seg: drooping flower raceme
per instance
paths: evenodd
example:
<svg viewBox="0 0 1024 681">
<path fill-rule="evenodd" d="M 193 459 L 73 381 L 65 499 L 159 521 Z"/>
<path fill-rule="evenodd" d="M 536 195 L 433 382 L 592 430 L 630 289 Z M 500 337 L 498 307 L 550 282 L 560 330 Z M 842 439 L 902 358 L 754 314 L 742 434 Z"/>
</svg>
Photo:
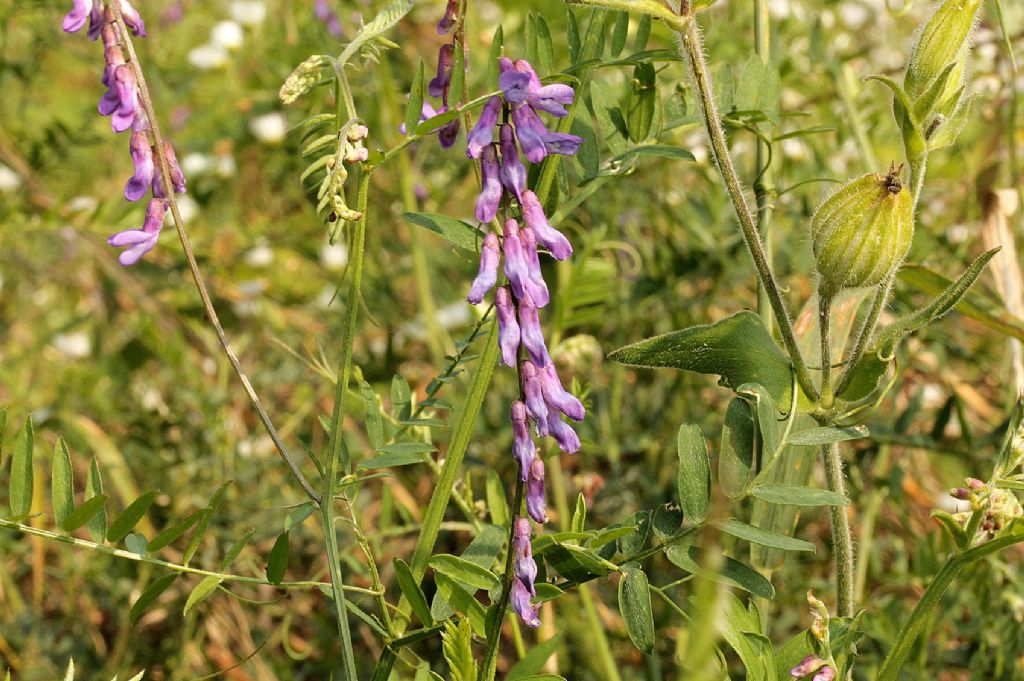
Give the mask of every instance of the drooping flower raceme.
<svg viewBox="0 0 1024 681">
<path fill-rule="evenodd" d="M 582 403 L 563 387 L 545 341 L 540 314 L 552 297 L 541 270 L 541 248 L 559 261 L 572 255 L 572 246 L 565 236 L 549 224 L 537 195 L 527 187 L 528 173 L 519 153 L 530 163 L 539 163 L 550 153 L 571 155 L 577 152 L 583 140 L 577 136 L 549 131 L 538 112 L 564 118 L 575 96 L 572 87 L 559 84 L 544 86 L 528 62 L 501 58 L 500 94 L 487 101 L 467 138 L 467 156 L 480 161 L 482 186 L 476 205 L 476 218 L 483 223 L 491 223 L 505 205 L 501 236 L 489 232 L 483 240 L 479 271 L 467 298 L 476 305 L 497 282 L 499 263 L 508 282 L 494 293 L 502 364 L 519 369 L 522 397 L 511 406 L 514 456 L 525 491 L 527 514 L 538 524 L 546 523 L 545 468 L 530 431 L 530 420 L 538 437 L 551 435 L 562 451 L 575 454 L 581 446 L 577 433 L 561 416 L 581 422 L 585 413 Z M 514 573 L 511 585 L 510 604 L 528 626 L 539 626 L 538 608 L 531 603 L 537 571 L 530 547 L 530 520 L 516 517 L 513 532 Z M 431 85 L 432 93 L 443 85 L 441 68 Z"/>
<path fill-rule="evenodd" d="M 150 191 L 152 196 L 147 206 L 141 229 L 126 230 L 109 237 L 108 244 L 125 249 L 118 258 L 123 266 L 133 265 L 156 246 L 168 207 L 167 200 L 169 189 L 165 187 L 156 156 L 160 153 L 168 169 L 172 191 L 184 194 L 186 182 L 172 146 L 166 140 L 159 151 L 154 148 L 149 121 L 143 108 L 135 69 L 126 60 L 122 36 L 109 2 L 116 1 L 126 24 L 133 35 L 144 37 L 146 33 L 143 19 L 127 0 L 74 0 L 72 8 L 64 18 L 63 31 L 76 33 L 88 24 L 87 34 L 92 40 L 102 36 L 105 65 L 101 81 L 107 90 L 98 104 L 99 114 L 110 117 L 112 130 L 116 133 L 132 130 L 129 145 L 134 172 L 125 184 L 124 195 L 127 201 L 139 201 Z"/>
<path fill-rule="evenodd" d="M 442 103 L 441 108 L 436 108 L 425 99 L 422 105 L 420 120 L 424 121 L 449 111 L 450 105 L 449 100 L 453 71 L 456 61 L 455 50 L 459 48 L 458 40 L 454 39 L 451 43 L 443 44 L 438 52 L 436 75 L 428 84 L 427 93 L 432 97 L 440 99 Z M 437 35 L 446 35 L 453 32 L 459 24 L 461 19 L 458 14 L 458 0 L 449 0 L 445 12 L 437 26 Z M 461 124 L 461 120 L 457 117 L 436 131 L 442 148 L 447 149 L 455 145 Z M 463 45 L 464 64 L 468 65 L 468 49 Z M 408 134 L 403 123 L 401 130 L 403 134 Z"/>
</svg>

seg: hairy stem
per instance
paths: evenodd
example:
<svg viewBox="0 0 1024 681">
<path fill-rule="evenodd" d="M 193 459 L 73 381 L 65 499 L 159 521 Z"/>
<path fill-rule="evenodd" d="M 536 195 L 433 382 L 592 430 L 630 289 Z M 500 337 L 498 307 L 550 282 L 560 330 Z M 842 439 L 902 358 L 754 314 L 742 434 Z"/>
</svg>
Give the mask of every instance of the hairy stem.
<svg viewBox="0 0 1024 681">
<path fill-rule="evenodd" d="M 833 403 L 833 393 L 831 377 L 831 348 L 830 331 L 831 295 L 819 294 L 819 322 L 821 366 L 820 404 L 822 408 L 827 409 L 831 408 Z"/>
<path fill-rule="evenodd" d="M 757 231 L 763 241 L 767 260 L 771 264 L 773 252 L 771 225 L 773 208 L 772 201 L 774 191 L 771 165 L 772 151 L 770 143 L 757 136 L 755 163 L 756 171 L 759 175 L 753 186 L 755 195 L 757 215 Z M 753 0 L 755 39 L 755 52 L 766 65 L 770 60 L 770 17 L 767 0 Z M 758 313 L 769 332 L 773 329 L 770 300 L 763 285 L 759 285 L 758 296 Z"/>
<path fill-rule="evenodd" d="M 852 617 L 855 611 L 854 592 L 854 553 L 852 536 L 846 508 L 842 506 L 831 506 L 830 510 L 837 585 L 837 615 L 841 617 Z M 838 442 L 823 446 L 821 451 L 824 463 L 827 487 L 833 492 L 846 496 L 846 490 L 842 461 Z"/>
<path fill-rule="evenodd" d="M 743 239 L 754 262 L 758 277 L 770 304 L 784 344 L 794 365 L 798 381 L 805 394 L 814 402 L 818 396 L 798 344 L 787 309 L 781 295 L 729 152 L 728 143 L 722 128 L 712 92 L 712 85 L 705 61 L 699 29 L 692 17 L 685 27 L 678 27 L 679 48 L 689 67 L 693 84 L 711 146 L 713 158 L 722 178 L 739 222 Z"/>
<path fill-rule="evenodd" d="M 309 498 L 318 503 L 321 499 L 288 451 L 259 398 L 230 343 L 221 323 L 198 265 L 173 191 L 168 191 L 167 200 L 189 269 L 200 297 L 202 306 L 218 338 L 220 344 L 264 428 L 272 441 L 278 453 Z M 130 65 L 137 82 L 141 101 L 148 119 L 156 150 L 155 157 L 163 186 L 173 188 L 170 178 L 170 168 L 163 152 L 164 142 L 149 89 L 118 2 L 108 4 L 114 14 L 124 46 L 128 53 Z"/>
</svg>

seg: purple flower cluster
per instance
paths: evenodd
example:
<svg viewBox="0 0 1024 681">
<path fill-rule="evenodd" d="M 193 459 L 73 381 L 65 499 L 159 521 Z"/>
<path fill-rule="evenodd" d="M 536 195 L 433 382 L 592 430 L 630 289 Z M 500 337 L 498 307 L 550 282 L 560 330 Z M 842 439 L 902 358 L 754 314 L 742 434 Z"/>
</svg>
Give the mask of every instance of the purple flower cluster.
<svg viewBox="0 0 1024 681">
<path fill-rule="evenodd" d="M 483 224 L 493 221 L 504 203 L 506 216 L 501 236 L 488 232 L 483 241 L 479 271 L 467 299 L 477 305 L 496 284 L 502 259 L 508 284 L 497 288 L 495 300 L 502 363 L 519 369 L 522 399 L 514 401 L 510 414 L 514 438 L 513 451 L 525 489 L 527 512 L 536 523 L 546 523 L 545 468 L 530 431 L 530 419 L 538 436 L 551 435 L 565 453 L 576 453 L 581 446 L 577 433 L 561 416 L 580 422 L 586 413 L 582 403 L 563 387 L 548 350 L 538 312 L 549 303 L 550 293 L 541 271 L 539 248 L 543 248 L 559 261 L 572 255 L 572 246 L 564 235 L 550 225 L 537 196 L 527 188 L 527 171 L 519 152 L 531 163 L 538 163 L 550 153 L 572 155 L 584 140 L 574 135 L 550 132 L 538 115 L 538 110 L 563 118 L 574 98 L 574 89 L 565 85 L 542 86 L 529 62 L 501 59 L 500 95 L 488 100 L 468 137 L 467 156 L 480 160 L 482 184 L 475 215 Z M 540 626 L 536 607 L 531 604 L 537 567 L 531 555 L 529 519 L 517 517 L 513 533 L 514 573 L 510 604 L 528 626 Z M 517 206 L 520 220 L 509 216 Z"/>
<path fill-rule="evenodd" d="M 424 98 L 421 110 L 420 120 L 424 121 L 447 112 L 449 108 L 449 98 L 455 59 L 455 50 L 459 47 L 455 39 L 450 43 L 443 44 L 439 50 L 435 77 L 428 84 L 428 94 L 432 97 L 440 99 L 442 103 L 441 108 L 436 108 Z M 459 0 L 448 0 L 445 12 L 437 26 L 437 35 L 446 35 L 453 32 L 459 22 L 458 9 Z M 436 131 L 442 148 L 447 149 L 455 144 L 460 128 L 460 121 L 457 117 Z M 401 127 L 402 134 L 406 134 L 404 123 Z M 468 56 L 465 51 L 463 56 Z"/>
<path fill-rule="evenodd" d="M 314 14 L 315 18 L 324 23 L 332 36 L 339 39 L 344 36 L 340 20 L 338 15 L 331 7 L 328 0 L 315 0 L 314 7 Z"/>
<path fill-rule="evenodd" d="M 101 37 L 104 47 L 105 67 L 101 81 L 107 89 L 98 106 L 101 115 L 110 117 L 113 131 L 119 133 L 131 129 L 130 150 L 135 172 L 125 185 L 124 194 L 127 201 L 138 201 L 151 191 L 152 197 L 148 204 L 141 229 L 121 231 L 107 239 L 110 245 L 125 248 L 118 260 L 124 266 L 133 265 L 157 243 L 167 209 L 168 192 L 154 159 L 154 153 L 162 153 L 170 170 L 171 189 L 179 194 L 185 192 L 185 180 L 171 145 L 165 141 L 162 150 L 155 150 L 151 140 L 149 121 L 141 103 L 135 72 L 126 60 L 118 27 L 113 10 L 100 0 L 74 0 L 73 7 L 64 18 L 63 29 L 67 32 L 78 32 L 89 22 L 87 34 L 93 40 Z M 134 36 L 146 36 L 145 27 L 140 15 L 127 0 L 116 0 L 127 25 Z"/>
</svg>

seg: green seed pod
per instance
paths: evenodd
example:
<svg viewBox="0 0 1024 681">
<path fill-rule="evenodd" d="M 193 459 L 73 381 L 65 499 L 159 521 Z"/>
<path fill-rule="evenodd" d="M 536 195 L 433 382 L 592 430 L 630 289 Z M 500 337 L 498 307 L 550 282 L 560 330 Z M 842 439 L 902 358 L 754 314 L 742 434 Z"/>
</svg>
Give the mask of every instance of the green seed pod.
<svg viewBox="0 0 1024 681">
<path fill-rule="evenodd" d="M 927 109 L 947 115 L 959 97 L 970 48 L 970 36 L 982 0 L 944 0 L 924 26 L 913 48 L 905 77 L 904 86 L 910 100 L 916 103 L 923 98 L 928 99 Z M 946 72 L 951 63 L 954 68 Z"/>
<path fill-rule="evenodd" d="M 902 167 L 893 165 L 887 174 L 871 173 L 847 183 L 824 201 L 814 214 L 811 226 L 813 252 L 820 277 L 819 290 L 822 296 L 833 296 L 844 288 L 868 287 L 878 284 L 899 266 L 909 249 L 913 233 L 913 209 L 911 192 L 904 190 L 900 178 Z"/>
</svg>

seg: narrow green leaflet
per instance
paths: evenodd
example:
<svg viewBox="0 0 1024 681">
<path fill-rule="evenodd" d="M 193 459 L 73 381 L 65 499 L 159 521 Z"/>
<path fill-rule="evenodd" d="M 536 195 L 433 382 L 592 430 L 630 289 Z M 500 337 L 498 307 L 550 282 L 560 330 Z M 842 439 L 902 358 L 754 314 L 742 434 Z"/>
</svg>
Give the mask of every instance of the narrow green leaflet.
<svg viewBox="0 0 1024 681">
<path fill-rule="evenodd" d="M 151 506 L 157 495 L 157 490 L 149 490 L 138 498 L 113 520 L 107 532 L 106 540 L 111 543 L 116 543 L 122 540 L 142 518 Z"/>
<path fill-rule="evenodd" d="M 710 501 L 711 481 L 710 463 L 705 440 L 699 427 L 692 424 L 683 424 L 678 430 L 677 441 L 679 463 L 677 479 L 677 486 L 681 507 L 686 517 L 698 524 L 707 517 Z"/>
<path fill-rule="evenodd" d="M 626 124 L 630 140 L 635 143 L 639 143 L 646 139 L 650 134 L 659 100 L 656 79 L 656 72 L 653 64 L 644 62 L 635 66 L 631 83 L 631 88 L 622 107 L 625 113 Z"/>
<path fill-rule="evenodd" d="M 580 492 L 577 498 L 576 506 L 572 516 L 570 527 L 571 531 L 581 533 L 585 530 L 587 510 L 584 494 Z"/>
<path fill-rule="evenodd" d="M 433 626 L 433 618 L 428 603 L 420 585 L 413 576 L 407 563 L 399 558 L 394 558 L 394 564 L 396 579 L 400 589 L 410 604 L 413 611 L 417 616 L 424 627 Z"/>
<path fill-rule="evenodd" d="M 186 615 L 196 606 L 202 602 L 212 594 L 222 582 L 221 578 L 212 575 L 206 577 L 192 590 L 187 599 L 182 613 Z"/>
<path fill-rule="evenodd" d="M 812 543 L 746 524 L 736 520 L 731 519 L 726 521 L 714 523 L 717 527 L 726 533 L 749 542 L 782 550 L 814 552 L 815 548 Z"/>
<path fill-rule="evenodd" d="M 446 216 L 437 214 L 407 212 L 402 215 L 403 219 L 412 224 L 428 229 L 460 248 L 473 252 L 477 252 L 485 234 L 469 223 Z"/>
<path fill-rule="evenodd" d="M 405 124 L 406 134 L 410 135 L 414 133 L 419 123 L 421 117 L 424 94 L 424 66 L 421 60 L 415 76 L 414 76 L 405 115 Z"/>
<path fill-rule="evenodd" d="M 768 458 L 778 453 L 780 442 L 778 416 L 774 400 L 764 387 L 756 384 L 746 384 L 736 389 L 739 394 L 749 398 L 752 404 L 756 418 L 758 432 L 761 437 L 763 457 L 762 466 L 767 465 Z"/>
<path fill-rule="evenodd" d="M 542 668 L 554 652 L 561 640 L 561 636 L 557 634 L 529 648 L 526 655 L 513 665 L 504 678 L 507 681 L 524 681 L 524 679 L 536 679 Z"/>
<path fill-rule="evenodd" d="M 283 532 L 277 539 L 271 551 L 266 569 L 267 580 L 271 583 L 277 585 L 283 581 L 288 564 L 289 556 L 289 532 Z"/>
<path fill-rule="evenodd" d="M 154 552 L 164 548 L 182 536 L 199 520 L 204 511 L 199 510 L 194 512 L 182 520 L 168 528 L 154 537 L 149 543 L 148 550 Z"/>
<path fill-rule="evenodd" d="M 435 582 L 439 593 L 453 609 L 465 614 L 471 625 L 474 633 L 481 637 L 486 637 L 485 624 L 485 611 L 481 603 L 477 600 L 454 580 L 443 573 L 435 573 Z"/>
<path fill-rule="evenodd" d="M 221 562 L 221 572 L 227 572 L 237 559 L 245 548 L 252 540 L 255 535 L 255 528 L 249 528 L 244 535 L 235 541 L 226 552 Z"/>
<path fill-rule="evenodd" d="M 502 55 L 503 44 L 503 27 L 499 24 L 494 33 L 491 44 L 487 66 L 487 76 L 486 81 L 488 91 L 494 91 L 498 90 L 500 73 L 500 64 L 499 60 Z"/>
<path fill-rule="evenodd" d="M 753 487 L 751 494 L 755 497 L 764 501 L 775 504 L 812 507 L 817 506 L 847 506 L 851 503 L 849 498 L 841 494 L 828 490 L 803 486 L 766 484 Z"/>
<path fill-rule="evenodd" d="M 619 608 L 629 636 L 634 645 L 645 654 L 651 654 L 654 649 L 655 638 L 652 605 L 647 576 L 638 566 L 632 564 L 622 567 L 623 575 L 619 582 L 618 598 Z"/>
<path fill-rule="evenodd" d="M 89 476 L 86 485 L 86 502 L 82 504 L 83 509 L 92 499 L 102 497 L 103 501 L 98 503 L 97 511 L 87 518 L 89 532 L 95 543 L 103 543 L 107 530 L 107 518 L 106 511 L 103 506 L 107 498 L 103 493 L 103 486 L 97 459 L 94 457 L 90 464 Z M 72 531 L 68 527 L 64 527 L 68 531 Z"/>
<path fill-rule="evenodd" d="M 742 493 L 752 474 L 756 458 L 755 453 L 755 423 L 752 410 L 747 400 L 736 397 L 730 403 L 726 412 L 723 425 L 718 467 L 719 484 L 726 495 L 732 498 Z"/>
<path fill-rule="evenodd" d="M 231 480 L 222 484 L 215 493 L 209 505 L 204 510 L 202 515 L 197 525 L 186 546 L 183 556 L 183 564 L 188 565 L 195 553 L 199 549 L 199 544 L 208 528 L 213 516 L 219 508 L 228 487 L 231 483 Z"/>
<path fill-rule="evenodd" d="M 444 631 L 442 633 L 442 649 L 443 655 L 449 667 L 451 681 L 475 681 L 477 670 L 472 649 L 472 633 L 470 624 L 466 619 L 457 624 L 453 622 L 446 622 Z"/>
<path fill-rule="evenodd" d="M 369 470 L 392 467 L 398 467 L 424 463 L 424 458 L 423 453 L 415 452 L 403 452 L 399 451 L 381 454 L 358 464 L 358 467 Z"/>
<path fill-rule="evenodd" d="M 386 32 L 400 21 L 414 7 L 414 0 L 396 0 L 383 9 L 369 22 L 364 25 L 338 58 L 339 68 L 344 68 L 345 64 L 357 54 L 360 49 L 383 37 Z"/>
<path fill-rule="evenodd" d="M 468 590 L 489 589 L 499 586 L 501 581 L 489 570 L 463 558 L 447 554 L 440 554 L 432 557 L 428 563 L 434 571 L 448 576 Z"/>
<path fill-rule="evenodd" d="M 31 511 L 34 481 L 33 468 L 34 444 L 34 432 L 31 417 L 27 417 L 15 443 L 11 464 L 11 478 L 9 484 L 9 503 L 12 516 L 16 517 L 28 515 Z"/>
<path fill-rule="evenodd" d="M 492 468 L 488 468 L 486 475 L 485 487 L 487 507 L 491 516 L 491 520 L 495 525 L 504 526 L 508 524 L 510 516 L 509 506 L 506 495 L 503 482 L 497 471 Z"/>
<path fill-rule="evenodd" d="M 648 367 L 672 367 L 707 374 L 720 374 L 724 383 L 732 388 L 748 383 L 757 383 L 765 387 L 777 404 L 789 404 L 792 387 L 790 362 L 768 333 L 759 317 L 752 312 L 744 311 L 713 324 L 693 327 L 650 338 L 622 348 L 609 354 L 610 359 L 624 364 Z"/>
<path fill-rule="evenodd" d="M 617 58 L 621 53 L 625 46 L 628 35 L 629 21 L 629 13 L 621 11 L 614 13 L 614 22 L 610 45 L 610 55 Z"/>
<path fill-rule="evenodd" d="M 69 450 L 63 438 L 59 438 L 56 444 L 52 463 L 51 478 L 51 500 L 54 519 L 57 525 L 61 526 L 74 507 L 73 490 L 73 469 Z"/>
<path fill-rule="evenodd" d="M 59 526 L 64 532 L 72 532 L 94 519 L 103 510 L 104 506 L 108 499 L 105 494 L 99 494 L 88 499 L 70 512 Z M 103 542 L 101 537 L 98 543 Z"/>
<path fill-rule="evenodd" d="M 849 427 L 819 427 L 797 432 L 790 437 L 788 443 L 794 446 L 818 446 L 868 437 L 870 433 L 866 427 L 861 425 Z"/>
<path fill-rule="evenodd" d="M 651 157 L 675 160 L 695 161 L 695 158 L 691 152 L 683 148 L 662 144 L 647 144 L 633 147 L 621 153 L 612 159 L 613 162 L 620 162 L 632 159 L 638 157 Z"/>
<path fill-rule="evenodd" d="M 284 524 L 283 531 L 287 532 L 293 527 L 299 525 L 315 512 L 317 508 L 315 502 L 309 501 L 300 504 L 291 511 L 286 518 Z"/>
<path fill-rule="evenodd" d="M 380 449 L 384 444 L 382 415 L 379 400 L 371 385 L 365 381 L 360 381 L 360 388 L 364 403 L 364 414 L 366 422 L 367 435 L 374 449 Z"/>
<path fill-rule="evenodd" d="M 712 572 L 702 567 L 704 552 L 695 546 L 683 544 L 673 544 L 665 552 L 666 557 L 675 565 L 686 572 L 722 583 L 731 584 L 762 598 L 773 599 L 776 593 L 770 581 L 754 569 L 737 559 L 723 555 L 723 561 L 718 572 Z"/>
</svg>

